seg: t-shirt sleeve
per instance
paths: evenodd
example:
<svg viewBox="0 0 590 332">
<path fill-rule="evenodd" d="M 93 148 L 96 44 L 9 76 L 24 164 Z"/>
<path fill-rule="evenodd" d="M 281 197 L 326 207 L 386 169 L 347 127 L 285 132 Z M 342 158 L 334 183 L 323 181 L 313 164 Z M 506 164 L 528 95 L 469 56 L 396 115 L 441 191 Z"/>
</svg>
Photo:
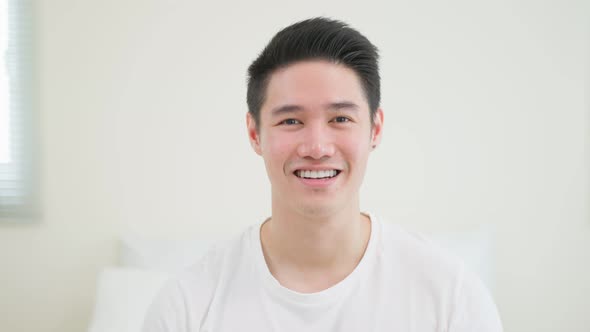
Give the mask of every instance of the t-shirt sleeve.
<svg viewBox="0 0 590 332">
<path fill-rule="evenodd" d="M 161 289 L 148 310 L 141 331 L 144 332 L 188 332 L 187 309 L 185 297 L 179 282 L 176 280 L 171 280 Z"/>
<path fill-rule="evenodd" d="M 476 275 L 469 271 L 463 269 L 455 294 L 455 305 L 451 315 L 448 332 L 470 332 L 474 331 L 483 332 L 502 332 L 503 330 L 498 311 L 490 293 L 484 284 Z"/>
</svg>

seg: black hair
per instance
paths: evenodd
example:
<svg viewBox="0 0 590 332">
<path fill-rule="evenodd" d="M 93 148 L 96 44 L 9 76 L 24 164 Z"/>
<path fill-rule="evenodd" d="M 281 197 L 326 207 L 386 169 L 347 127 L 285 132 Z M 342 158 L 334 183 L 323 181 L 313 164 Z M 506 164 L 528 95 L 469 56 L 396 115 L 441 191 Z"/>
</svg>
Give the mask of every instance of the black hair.
<svg viewBox="0 0 590 332">
<path fill-rule="evenodd" d="M 343 22 L 322 17 L 317 17 L 298 22 L 283 29 L 276 34 L 248 69 L 247 103 L 249 112 L 253 117 L 257 126 L 260 122 L 260 110 L 265 100 L 266 89 L 272 73 L 293 63 L 306 60 L 326 60 L 337 64 L 341 64 L 351 69 L 358 75 L 369 105 L 371 122 L 380 103 L 380 79 L 378 65 L 378 49 L 364 36 Z"/>
</svg>

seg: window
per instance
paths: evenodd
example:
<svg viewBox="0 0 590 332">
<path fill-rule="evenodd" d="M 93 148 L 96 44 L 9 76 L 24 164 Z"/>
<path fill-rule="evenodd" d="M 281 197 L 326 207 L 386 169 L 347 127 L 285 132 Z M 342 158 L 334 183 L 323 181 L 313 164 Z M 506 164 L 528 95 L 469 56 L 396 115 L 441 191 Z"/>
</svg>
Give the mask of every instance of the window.
<svg viewBox="0 0 590 332">
<path fill-rule="evenodd" d="M 33 53 L 32 33 L 33 13 L 32 1 L 14 0 L 0 0 L 0 220 L 7 221 L 34 220 L 38 213 L 38 182 L 36 166 L 37 162 L 35 119 L 34 113 L 35 97 L 33 79 L 34 68 L 32 59 Z"/>
</svg>

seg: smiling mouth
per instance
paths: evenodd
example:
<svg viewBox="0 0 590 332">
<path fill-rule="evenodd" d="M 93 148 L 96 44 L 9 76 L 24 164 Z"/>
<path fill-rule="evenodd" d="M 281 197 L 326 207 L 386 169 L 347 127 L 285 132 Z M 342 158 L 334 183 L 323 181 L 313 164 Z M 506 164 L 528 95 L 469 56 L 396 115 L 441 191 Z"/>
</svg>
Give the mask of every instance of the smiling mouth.
<svg viewBox="0 0 590 332">
<path fill-rule="evenodd" d="M 294 175 L 298 177 L 298 178 L 309 179 L 327 179 L 332 178 L 337 176 L 342 171 L 333 169 L 334 170 L 298 170 L 294 172 Z"/>
</svg>

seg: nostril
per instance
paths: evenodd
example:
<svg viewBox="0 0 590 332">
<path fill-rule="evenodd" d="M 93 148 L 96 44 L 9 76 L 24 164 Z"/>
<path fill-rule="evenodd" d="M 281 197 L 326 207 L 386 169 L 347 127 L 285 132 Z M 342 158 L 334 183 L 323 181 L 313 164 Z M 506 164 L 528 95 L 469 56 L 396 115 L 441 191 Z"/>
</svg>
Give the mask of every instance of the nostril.
<svg viewBox="0 0 590 332">
<path fill-rule="evenodd" d="M 316 159 L 321 159 L 322 157 L 331 156 L 333 155 L 335 150 L 332 144 L 321 144 L 316 143 L 312 144 L 302 144 L 298 147 L 297 152 L 301 158 L 310 157 Z"/>
</svg>

